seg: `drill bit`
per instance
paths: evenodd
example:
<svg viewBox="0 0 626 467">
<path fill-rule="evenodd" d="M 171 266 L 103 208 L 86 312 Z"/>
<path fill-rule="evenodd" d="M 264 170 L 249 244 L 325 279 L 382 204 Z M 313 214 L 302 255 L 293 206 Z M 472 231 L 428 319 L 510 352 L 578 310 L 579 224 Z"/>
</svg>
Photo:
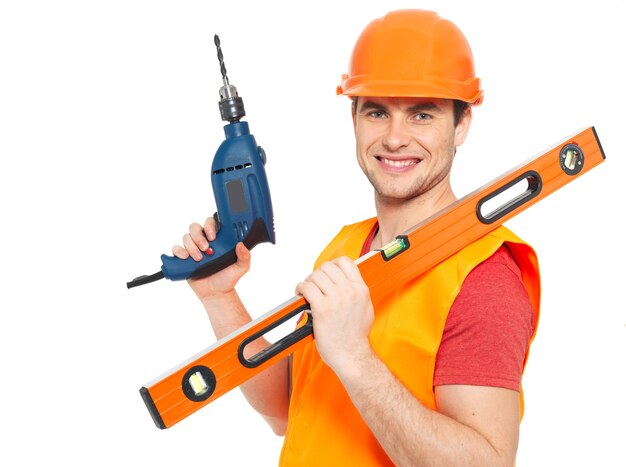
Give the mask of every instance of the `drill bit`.
<svg viewBox="0 0 626 467">
<path fill-rule="evenodd" d="M 237 122 L 245 115 L 245 111 L 242 98 L 238 96 L 236 87 L 230 84 L 227 75 L 227 71 L 224 63 L 220 40 L 218 35 L 214 34 L 214 42 L 217 49 L 217 56 L 219 61 L 221 74 L 222 74 L 223 85 L 220 89 L 220 99 L 219 104 L 222 120 L 231 122 L 229 123 Z"/>
<path fill-rule="evenodd" d="M 217 56 L 219 61 L 221 74 L 223 80 L 224 86 L 228 93 L 230 86 L 227 75 L 227 71 L 224 62 L 223 58 L 223 54 L 221 48 L 219 36 L 216 33 L 214 36 L 214 42 L 216 46 L 217 50 Z M 228 97 L 233 97 L 229 95 Z"/>
</svg>

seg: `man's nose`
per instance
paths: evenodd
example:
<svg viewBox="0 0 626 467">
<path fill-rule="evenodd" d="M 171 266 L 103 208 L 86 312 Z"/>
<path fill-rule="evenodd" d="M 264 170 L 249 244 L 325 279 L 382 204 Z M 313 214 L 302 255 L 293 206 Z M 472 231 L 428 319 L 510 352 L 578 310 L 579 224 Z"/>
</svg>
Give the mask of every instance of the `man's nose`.
<svg viewBox="0 0 626 467">
<path fill-rule="evenodd" d="M 410 144 L 411 135 L 409 125 L 404 118 L 392 117 L 388 121 L 388 125 L 383 139 L 383 143 L 388 150 L 392 151 L 396 151 Z"/>
</svg>

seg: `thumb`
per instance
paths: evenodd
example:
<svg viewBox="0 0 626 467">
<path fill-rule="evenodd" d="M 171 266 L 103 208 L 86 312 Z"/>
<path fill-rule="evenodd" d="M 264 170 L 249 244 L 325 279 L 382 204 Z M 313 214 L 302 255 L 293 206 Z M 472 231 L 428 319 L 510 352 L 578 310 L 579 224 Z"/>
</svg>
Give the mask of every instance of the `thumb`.
<svg viewBox="0 0 626 467">
<path fill-rule="evenodd" d="M 251 257 L 251 253 L 242 242 L 238 242 L 236 246 L 235 251 L 237 257 L 237 261 L 234 265 L 238 268 L 242 274 L 246 273 L 250 269 Z"/>
</svg>

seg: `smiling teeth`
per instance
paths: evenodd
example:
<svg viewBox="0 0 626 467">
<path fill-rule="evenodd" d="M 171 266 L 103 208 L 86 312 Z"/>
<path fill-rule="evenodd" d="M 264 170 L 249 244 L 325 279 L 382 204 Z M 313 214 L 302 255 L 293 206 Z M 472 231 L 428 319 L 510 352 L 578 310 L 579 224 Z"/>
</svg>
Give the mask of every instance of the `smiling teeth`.
<svg viewBox="0 0 626 467">
<path fill-rule="evenodd" d="M 419 162 L 418 161 L 414 159 L 406 160 L 393 160 L 382 158 L 380 158 L 384 163 L 392 166 L 401 168 L 402 167 L 406 167 L 411 165 L 415 165 Z"/>
</svg>

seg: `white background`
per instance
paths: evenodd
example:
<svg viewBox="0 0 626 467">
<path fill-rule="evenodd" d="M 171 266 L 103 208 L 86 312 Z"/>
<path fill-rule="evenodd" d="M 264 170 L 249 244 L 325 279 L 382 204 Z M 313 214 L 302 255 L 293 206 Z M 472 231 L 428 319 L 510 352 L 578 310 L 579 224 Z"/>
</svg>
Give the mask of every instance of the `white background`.
<svg viewBox="0 0 626 467">
<path fill-rule="evenodd" d="M 294 284 L 308 274 L 317 254 L 342 225 L 373 215 L 373 194 L 355 162 L 348 98 L 334 96 L 356 37 L 369 21 L 391 9 L 409 7 L 432 9 L 455 22 L 465 33 L 474 50 L 477 71 L 485 90 L 484 105 L 476 109 L 471 135 L 458 154 L 452 180 L 459 198 L 581 129 L 594 124 L 607 155 L 606 162 L 509 222 L 508 226 L 537 248 L 543 275 L 542 317 L 524 380 L 527 407 L 517 459 L 520 466 L 583 465 L 626 465 L 625 390 L 626 383 L 623 223 L 625 85 L 623 77 L 626 9 L 622 2 L 475 2 L 344 1 L 322 6 L 292 2 L 34 1 L 3 2 L 0 8 L 0 184 L 1 228 L 0 358 L 2 363 L 0 465 L 276 465 L 282 442 L 247 405 L 236 389 L 166 431 L 156 429 L 139 395 L 138 388 L 216 341 L 203 310 L 185 283 L 164 281 L 128 291 L 125 281 L 159 270 L 161 253 L 168 253 L 193 221 L 201 221 L 216 210 L 210 185 L 210 162 L 224 135 L 217 105 L 220 76 L 212 36 L 221 37 L 229 77 L 244 99 L 252 132 L 265 150 L 276 221 L 277 244 L 256 246 L 251 273 L 242 280 L 239 291 L 253 316 L 259 316 L 292 296 Z"/>
</svg>

